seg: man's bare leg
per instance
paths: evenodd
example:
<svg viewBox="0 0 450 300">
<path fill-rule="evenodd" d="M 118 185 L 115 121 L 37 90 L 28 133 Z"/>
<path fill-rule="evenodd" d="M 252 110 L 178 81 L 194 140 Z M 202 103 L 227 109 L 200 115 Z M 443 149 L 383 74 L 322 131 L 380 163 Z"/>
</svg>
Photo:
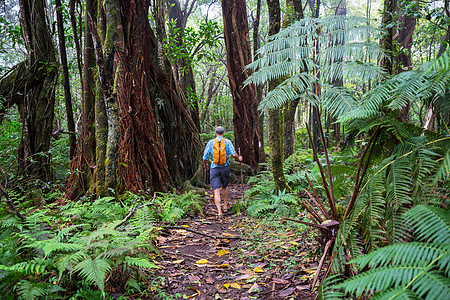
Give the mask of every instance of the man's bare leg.
<svg viewBox="0 0 450 300">
<path fill-rule="evenodd" d="M 214 189 L 214 199 L 215 203 L 218 213 L 219 216 L 222 215 L 221 202 L 220 188 L 218 189 Z"/>
<path fill-rule="evenodd" d="M 224 205 L 224 211 L 227 212 L 228 208 L 228 188 L 226 187 L 224 188 L 222 188 L 223 193 Z"/>
</svg>

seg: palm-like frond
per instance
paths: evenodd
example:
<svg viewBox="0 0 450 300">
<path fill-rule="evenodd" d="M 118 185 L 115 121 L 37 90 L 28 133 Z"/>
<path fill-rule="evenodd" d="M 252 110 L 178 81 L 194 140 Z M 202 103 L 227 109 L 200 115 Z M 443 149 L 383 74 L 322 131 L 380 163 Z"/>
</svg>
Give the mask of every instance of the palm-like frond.
<svg viewBox="0 0 450 300">
<path fill-rule="evenodd" d="M 346 78 L 357 78 L 365 82 L 374 82 L 379 81 L 385 76 L 385 72 L 374 63 L 384 56 L 383 51 L 378 44 L 365 42 L 369 39 L 372 28 L 367 27 L 366 22 L 362 18 L 334 16 L 319 19 L 305 18 L 284 29 L 258 50 L 260 58 L 251 63 L 246 67 L 255 71 L 246 81 L 245 85 L 250 84 L 262 85 L 271 80 L 284 78 L 283 83 L 269 93 L 258 109 L 268 108 L 272 109 L 281 107 L 285 103 L 304 94 L 310 85 L 317 83 L 322 86 Z M 347 93 L 346 96 L 354 97 Z"/>
</svg>

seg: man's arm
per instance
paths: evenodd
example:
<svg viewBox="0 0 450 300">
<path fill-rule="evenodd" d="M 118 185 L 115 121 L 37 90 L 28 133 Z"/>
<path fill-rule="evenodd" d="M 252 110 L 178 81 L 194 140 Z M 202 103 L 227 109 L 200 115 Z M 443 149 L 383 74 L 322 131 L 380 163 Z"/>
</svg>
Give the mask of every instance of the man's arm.
<svg viewBox="0 0 450 300">
<path fill-rule="evenodd" d="M 236 153 L 235 153 L 231 156 L 237 161 L 238 161 L 242 162 L 243 158 L 244 157 L 240 156 Z"/>
<path fill-rule="evenodd" d="M 207 160 L 203 160 L 203 168 L 206 170 L 210 169 L 209 168 L 209 161 Z"/>
</svg>

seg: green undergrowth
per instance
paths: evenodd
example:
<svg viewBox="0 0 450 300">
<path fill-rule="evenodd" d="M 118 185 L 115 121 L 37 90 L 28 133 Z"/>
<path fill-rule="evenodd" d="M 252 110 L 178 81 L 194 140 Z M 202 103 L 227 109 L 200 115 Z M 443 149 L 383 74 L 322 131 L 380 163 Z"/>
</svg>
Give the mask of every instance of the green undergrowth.
<svg viewBox="0 0 450 300">
<path fill-rule="evenodd" d="M 130 299 L 159 296 L 164 298 L 158 287 L 158 267 L 151 258 L 159 253 L 154 245 L 160 222 L 173 222 L 193 213 L 201 213 L 204 197 L 191 191 L 180 196 L 175 194 L 160 194 L 154 199 L 129 193 L 119 197 L 106 197 L 91 201 L 86 198 L 60 206 L 55 202 L 44 207 L 26 208 L 29 201 L 23 197 L 18 197 L 11 193 L 16 204 L 26 218 L 24 221 L 9 212 L 5 201 L 0 202 L 0 287 L 3 299 L 112 299 L 110 295 L 120 295 L 122 299 Z"/>
</svg>

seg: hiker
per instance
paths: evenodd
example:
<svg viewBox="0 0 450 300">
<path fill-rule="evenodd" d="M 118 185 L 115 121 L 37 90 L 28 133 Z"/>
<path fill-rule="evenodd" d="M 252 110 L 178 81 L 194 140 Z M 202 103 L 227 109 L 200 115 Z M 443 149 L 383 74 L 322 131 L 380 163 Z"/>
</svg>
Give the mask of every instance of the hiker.
<svg viewBox="0 0 450 300">
<path fill-rule="evenodd" d="M 237 154 L 233 145 L 230 140 L 224 138 L 224 129 L 222 126 L 218 126 L 215 130 L 216 138 L 209 141 L 206 146 L 203 157 L 204 169 L 208 170 L 208 161 L 210 157 L 212 157 L 212 161 L 210 169 L 210 183 L 214 192 L 214 199 L 217 209 L 219 217 L 222 217 L 221 198 L 220 191 L 222 187 L 224 202 L 224 208 L 223 212 L 227 214 L 228 208 L 228 191 L 227 187 L 230 180 L 230 168 L 229 157 L 231 156 L 238 161 L 242 161 L 242 157 Z"/>
</svg>

